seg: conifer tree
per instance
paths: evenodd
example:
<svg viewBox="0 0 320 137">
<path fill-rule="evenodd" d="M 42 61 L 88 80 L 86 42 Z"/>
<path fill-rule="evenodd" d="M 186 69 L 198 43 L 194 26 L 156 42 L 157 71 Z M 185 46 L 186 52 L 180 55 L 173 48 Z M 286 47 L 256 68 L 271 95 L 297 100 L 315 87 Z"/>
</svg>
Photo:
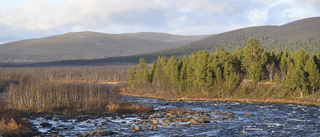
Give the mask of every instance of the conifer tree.
<svg viewBox="0 0 320 137">
<path fill-rule="evenodd" d="M 179 64 L 179 60 L 176 56 L 172 56 L 168 61 L 167 65 L 166 66 L 166 70 L 165 72 L 167 76 L 171 90 L 172 88 L 175 93 L 177 86 L 178 88 L 179 80 L 179 72 L 178 68 Z"/>
<path fill-rule="evenodd" d="M 235 56 L 234 54 L 233 61 L 235 70 L 238 75 L 240 75 L 245 69 L 242 65 L 241 60 L 242 62 L 243 56 L 243 51 L 242 47 L 238 46 L 236 49 Z"/>
<path fill-rule="evenodd" d="M 244 56 L 242 62 L 247 71 L 247 75 L 248 75 L 250 79 L 254 80 L 256 83 L 259 79 L 260 80 L 261 73 L 263 66 L 267 61 L 267 57 L 265 51 L 263 50 L 259 40 L 255 38 L 250 38 L 248 41 L 246 46 L 244 50 Z"/>
<path fill-rule="evenodd" d="M 225 84 L 227 88 L 229 91 L 229 95 L 231 95 L 232 94 L 235 87 L 238 83 L 239 83 L 240 79 L 236 74 L 233 68 L 232 64 L 228 63 L 226 63 L 225 66 L 224 74 L 225 78 Z"/>
<path fill-rule="evenodd" d="M 187 55 L 187 51 L 182 59 L 181 58 L 180 65 L 181 66 L 180 73 L 180 92 L 183 91 L 187 90 L 187 86 L 188 82 L 187 84 L 188 75 L 187 73 L 188 67 L 190 60 L 189 56 Z"/>
<path fill-rule="evenodd" d="M 287 86 L 288 87 L 293 90 L 299 89 L 300 91 L 300 95 L 301 99 L 303 97 L 303 93 L 306 88 L 307 84 L 307 77 L 306 73 L 304 69 L 305 64 L 308 58 L 308 56 L 306 52 L 302 49 L 300 51 L 296 52 L 293 53 L 292 56 L 294 60 L 294 62 L 289 64 L 288 72 L 287 73 L 285 83 Z"/>
<path fill-rule="evenodd" d="M 215 73 L 216 77 L 216 83 L 217 85 L 221 85 L 222 83 L 222 72 L 220 67 L 217 67 L 215 72 L 217 73 Z"/>
<path fill-rule="evenodd" d="M 286 52 L 283 52 L 281 58 L 280 64 L 281 78 L 283 80 L 285 80 L 285 78 L 289 65 L 288 67 L 290 59 L 288 49 L 286 49 Z"/>
<path fill-rule="evenodd" d="M 308 61 L 307 61 L 305 66 L 304 69 L 307 73 L 308 77 L 307 78 L 309 85 L 312 89 L 314 95 L 315 89 L 319 87 L 320 80 L 320 76 L 319 71 L 317 68 L 317 66 L 314 60 L 315 57 L 316 59 L 316 57 L 313 53 L 311 57 L 309 57 Z"/>
<path fill-rule="evenodd" d="M 154 59 L 151 67 L 149 71 L 149 75 L 148 82 L 152 83 L 154 78 L 154 75 L 156 67 L 155 61 Z"/>
<path fill-rule="evenodd" d="M 161 57 L 159 56 L 156 62 L 156 65 L 154 73 L 154 81 L 156 81 L 158 87 L 161 87 L 162 83 L 165 83 L 165 67 L 167 63 L 167 57 L 163 56 Z"/>
<path fill-rule="evenodd" d="M 132 88 L 134 87 L 134 83 L 136 80 L 136 68 L 137 67 L 133 66 L 129 69 L 129 74 L 128 72 L 127 76 L 129 80 L 129 84 L 133 87 Z"/>
<path fill-rule="evenodd" d="M 204 51 L 198 51 L 198 54 L 195 55 L 198 56 L 194 59 L 196 59 L 194 69 L 195 67 L 194 72 L 196 79 L 196 83 L 200 89 L 202 89 L 203 92 L 205 87 L 206 81 L 206 75 L 207 65 L 207 61 L 209 56 L 209 52 L 206 50 L 202 50 Z"/>
<path fill-rule="evenodd" d="M 146 84 L 148 82 L 148 78 L 149 76 L 147 63 L 145 59 L 143 58 L 141 58 L 139 63 L 138 65 L 137 72 L 136 77 L 137 75 L 137 83 L 142 84 Z"/>
</svg>

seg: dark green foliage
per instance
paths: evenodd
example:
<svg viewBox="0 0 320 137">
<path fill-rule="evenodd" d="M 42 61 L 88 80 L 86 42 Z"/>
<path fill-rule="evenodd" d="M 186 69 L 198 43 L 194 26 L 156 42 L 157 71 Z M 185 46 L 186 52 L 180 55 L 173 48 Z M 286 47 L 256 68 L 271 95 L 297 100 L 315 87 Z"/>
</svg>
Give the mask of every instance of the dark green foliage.
<svg viewBox="0 0 320 137">
<path fill-rule="evenodd" d="M 137 83 L 149 85 L 145 83 L 151 83 L 151 85 L 155 86 L 159 93 L 171 93 L 175 94 L 188 93 L 193 93 L 205 95 L 212 95 L 220 97 L 228 97 L 237 94 L 237 90 L 242 90 L 249 88 L 260 88 L 261 82 L 266 81 L 276 82 L 275 85 L 281 83 L 286 88 L 288 92 L 277 93 L 280 97 L 285 96 L 291 93 L 291 95 L 303 97 L 307 95 L 314 94 L 319 89 L 320 77 L 318 65 L 320 60 L 313 54 L 310 58 L 303 48 L 302 50 L 294 52 L 290 57 L 288 50 L 278 53 L 268 52 L 261 47 L 259 39 L 254 38 L 249 39 L 245 48 L 237 47 L 236 53 L 234 55 L 229 51 L 225 50 L 224 48 L 216 49 L 214 54 L 210 54 L 207 50 L 200 50 L 193 53 L 190 57 L 187 53 L 180 59 L 173 55 L 169 60 L 164 56 L 159 56 L 155 63 L 154 61 L 149 71 L 144 59 L 142 58 L 137 68 L 133 67 L 129 70 L 128 79 L 129 77 L 129 83 L 133 85 Z M 248 86 L 246 85 L 238 87 L 243 79 L 247 82 L 253 81 L 253 84 L 258 84 Z M 253 89 L 247 94 L 262 95 L 262 93 Z M 271 96 L 269 93 L 264 96 Z"/>
<path fill-rule="evenodd" d="M 244 50 L 244 54 L 242 62 L 243 66 L 245 67 L 247 71 L 247 75 L 248 75 L 250 79 L 254 80 L 256 82 L 260 80 L 261 72 L 263 68 L 263 67 L 267 61 L 267 57 L 265 51 L 263 50 L 259 40 L 255 38 L 250 38 L 252 39 L 249 39 L 246 46 Z"/>
<path fill-rule="evenodd" d="M 316 56 L 314 55 L 312 55 L 308 60 L 306 63 L 305 67 L 304 68 L 305 72 L 306 72 L 308 77 L 307 78 L 309 79 L 307 79 L 309 83 L 308 82 L 308 86 L 312 89 L 313 94 L 315 92 L 315 88 L 316 90 L 319 86 L 320 80 L 320 76 L 319 71 L 315 62 Z"/>
<path fill-rule="evenodd" d="M 134 66 L 132 66 L 129 71 L 129 72 L 127 76 L 129 80 L 129 84 L 133 85 L 131 86 L 133 87 L 134 82 L 135 84 L 136 76 L 136 72 L 137 74 L 136 69 L 136 67 Z"/>
<path fill-rule="evenodd" d="M 149 76 L 147 63 L 144 58 L 141 58 L 140 60 L 140 64 L 139 62 L 138 67 L 136 73 L 136 78 L 135 83 L 141 84 L 143 83 L 147 83 L 148 81 Z"/>
</svg>

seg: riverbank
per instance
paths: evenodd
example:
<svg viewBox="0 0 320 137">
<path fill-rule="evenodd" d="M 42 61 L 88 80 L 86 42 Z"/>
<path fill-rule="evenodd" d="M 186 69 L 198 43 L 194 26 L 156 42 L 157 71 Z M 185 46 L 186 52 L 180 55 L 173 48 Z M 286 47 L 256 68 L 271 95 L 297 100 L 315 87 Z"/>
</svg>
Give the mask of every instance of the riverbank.
<svg viewBox="0 0 320 137">
<path fill-rule="evenodd" d="M 34 113 L 28 117 L 43 136 L 97 136 L 101 135 L 124 136 L 319 136 L 319 107 L 315 106 L 306 106 L 290 104 L 277 104 L 229 102 L 192 101 L 171 101 L 148 98 L 118 95 L 123 97 L 127 101 L 154 107 L 156 109 L 149 113 L 116 114 L 117 113 L 110 114 L 106 113 L 85 115 L 61 115 L 46 113 Z"/>
<path fill-rule="evenodd" d="M 281 103 L 292 104 L 307 105 L 311 105 L 320 106 L 320 99 L 314 100 L 316 99 L 311 99 L 301 98 L 303 99 L 297 98 L 267 98 L 269 97 L 263 98 L 236 98 L 232 97 L 220 98 L 211 97 L 198 95 L 174 95 L 149 93 L 135 92 L 126 91 L 122 90 L 117 94 L 123 95 L 139 97 L 143 97 L 159 99 L 165 100 L 180 101 L 212 101 L 231 102 L 246 102 L 265 103 Z"/>
</svg>

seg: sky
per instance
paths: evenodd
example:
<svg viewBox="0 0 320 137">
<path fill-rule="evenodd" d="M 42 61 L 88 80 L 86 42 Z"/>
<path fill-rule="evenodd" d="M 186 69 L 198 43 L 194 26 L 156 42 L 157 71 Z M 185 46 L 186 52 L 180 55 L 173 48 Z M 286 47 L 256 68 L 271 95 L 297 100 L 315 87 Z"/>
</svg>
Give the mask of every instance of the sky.
<svg viewBox="0 0 320 137">
<path fill-rule="evenodd" d="M 312 17 L 316 17 L 320 16 L 320 0 L 0 0 L 0 43 L 26 39 L 39 38 L 71 32 L 90 31 L 100 32 L 113 34 L 141 32 L 160 32 L 173 34 L 186 35 L 216 34 L 251 26 L 276 25 L 282 25 L 297 20 Z"/>
</svg>

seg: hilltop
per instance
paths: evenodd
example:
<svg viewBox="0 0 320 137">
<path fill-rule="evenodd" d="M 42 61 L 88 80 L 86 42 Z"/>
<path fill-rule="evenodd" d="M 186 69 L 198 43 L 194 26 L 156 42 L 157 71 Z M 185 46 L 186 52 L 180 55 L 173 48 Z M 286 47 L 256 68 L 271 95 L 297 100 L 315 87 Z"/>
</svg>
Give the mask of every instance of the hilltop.
<svg viewBox="0 0 320 137">
<path fill-rule="evenodd" d="M 0 45 L 0 62 L 42 62 L 62 60 L 91 59 L 106 58 L 120 56 L 126 56 L 139 54 L 153 52 L 166 49 L 175 48 L 187 45 L 195 41 L 208 37 L 210 35 L 192 36 L 186 36 L 152 32 L 117 34 L 109 34 L 94 32 L 73 32 L 44 38 L 24 40 L 7 43 Z"/>
<path fill-rule="evenodd" d="M 207 35 L 203 36 L 182 36 L 158 33 L 152 33 L 153 36 L 148 33 L 141 33 L 121 34 L 127 37 L 133 37 L 137 39 L 147 39 L 150 41 L 154 41 L 168 43 L 182 43 L 186 46 L 178 46 L 174 48 L 162 49 L 157 49 L 164 43 L 159 43 L 159 45 L 153 44 L 153 46 L 158 48 L 152 51 L 139 54 L 140 53 L 129 55 L 121 55 L 114 57 L 110 57 L 99 59 L 92 59 L 88 60 L 84 59 L 78 60 L 56 61 L 52 62 L 45 62 L 34 64 L 28 64 L 32 66 L 36 65 L 39 66 L 53 66 L 60 65 L 58 66 L 75 65 L 100 65 L 126 63 L 138 63 L 140 58 L 145 58 L 149 64 L 160 56 L 165 56 L 170 57 L 174 55 L 179 57 L 183 56 L 186 51 L 189 55 L 195 52 L 201 50 L 207 49 L 209 52 L 214 53 L 216 49 L 220 49 L 222 47 L 231 52 L 234 53 L 237 46 L 245 47 L 249 38 L 254 37 L 259 39 L 262 45 L 263 49 L 268 50 L 266 51 L 281 52 L 287 50 L 291 52 L 299 50 L 302 48 L 309 54 L 318 52 L 320 44 L 320 17 L 314 17 L 291 22 L 283 25 L 275 26 L 257 26 L 239 29 L 210 36 Z M 136 50 L 131 48 L 127 50 Z M 144 49 L 142 47 L 137 50 Z"/>
</svg>

